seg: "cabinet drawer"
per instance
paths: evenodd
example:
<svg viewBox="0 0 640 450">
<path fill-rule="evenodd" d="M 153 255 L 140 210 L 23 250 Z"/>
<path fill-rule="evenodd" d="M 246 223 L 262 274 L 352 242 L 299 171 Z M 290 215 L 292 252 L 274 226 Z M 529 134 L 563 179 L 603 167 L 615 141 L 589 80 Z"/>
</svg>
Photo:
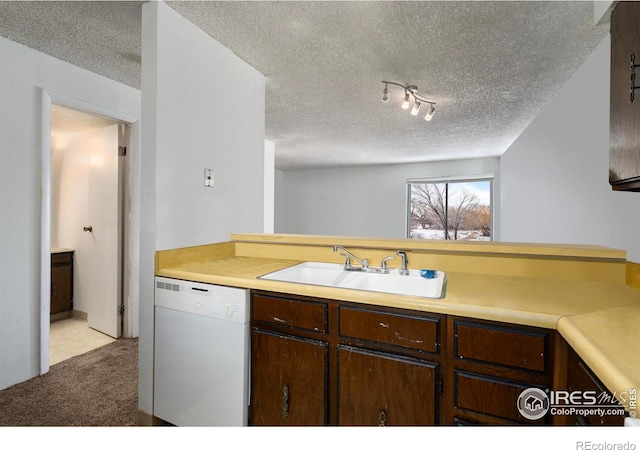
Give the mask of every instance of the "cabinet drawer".
<svg viewBox="0 0 640 450">
<path fill-rule="evenodd" d="M 70 264 L 72 261 L 72 253 L 70 252 L 66 252 L 64 253 L 52 253 L 51 256 L 51 263 L 54 264 Z"/>
<path fill-rule="evenodd" d="M 454 403 L 455 407 L 504 419 L 528 424 L 544 422 L 545 417 L 534 421 L 524 418 L 518 411 L 517 402 L 519 395 L 526 389 L 533 386 L 518 383 L 508 380 L 490 377 L 478 374 L 460 371 L 454 371 Z"/>
<path fill-rule="evenodd" d="M 339 331 L 341 336 L 360 339 L 433 353 L 438 353 L 440 345 L 440 319 L 436 317 L 421 317 L 359 309 L 341 305 L 339 319 Z"/>
<path fill-rule="evenodd" d="M 545 372 L 547 365 L 546 361 L 548 333 L 541 331 L 536 331 L 525 329 L 501 327 L 487 324 L 460 321 L 456 320 L 454 324 L 454 346 L 455 358 L 465 359 L 540 372 Z"/>
<path fill-rule="evenodd" d="M 327 304 L 318 302 L 297 300 L 266 296 L 258 294 L 254 294 L 252 300 L 252 314 L 253 320 L 287 326 L 289 327 L 320 332 L 326 334 L 328 329 L 327 322 L 327 313 L 328 309 Z"/>
</svg>

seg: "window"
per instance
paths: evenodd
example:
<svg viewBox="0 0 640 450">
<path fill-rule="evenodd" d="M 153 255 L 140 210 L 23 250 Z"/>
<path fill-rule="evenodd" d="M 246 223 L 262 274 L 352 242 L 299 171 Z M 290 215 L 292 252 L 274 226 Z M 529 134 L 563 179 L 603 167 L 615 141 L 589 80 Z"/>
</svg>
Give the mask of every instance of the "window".
<svg viewBox="0 0 640 450">
<path fill-rule="evenodd" d="M 409 238 L 422 239 L 480 240 L 492 241 L 492 177 L 485 176 L 481 178 L 408 180 L 408 207 L 407 234 Z"/>
</svg>

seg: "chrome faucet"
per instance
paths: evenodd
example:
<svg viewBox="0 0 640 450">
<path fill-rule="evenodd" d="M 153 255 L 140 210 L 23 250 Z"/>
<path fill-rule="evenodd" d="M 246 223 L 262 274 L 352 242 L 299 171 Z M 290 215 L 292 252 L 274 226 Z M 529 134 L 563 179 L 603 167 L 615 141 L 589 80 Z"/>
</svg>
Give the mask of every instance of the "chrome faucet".
<svg viewBox="0 0 640 450">
<path fill-rule="evenodd" d="M 380 268 L 380 272 L 386 274 L 390 273 L 389 272 L 389 270 L 387 266 L 387 260 L 394 259 L 394 256 L 388 256 L 384 258 L 383 258 L 381 262 Z"/>
<path fill-rule="evenodd" d="M 405 251 L 397 250 L 397 255 L 401 256 L 402 259 L 401 268 L 399 269 L 400 275 L 409 275 L 410 273 L 408 267 L 408 261 L 407 256 Z"/>
<path fill-rule="evenodd" d="M 336 252 L 341 250 L 345 253 L 340 254 L 346 258 L 345 263 L 345 270 L 352 271 L 362 270 L 367 271 L 369 268 L 369 261 L 365 258 L 361 260 L 355 255 L 343 247 L 337 245 L 333 247 L 333 251 Z M 360 268 L 353 268 L 351 265 L 351 258 L 352 258 L 359 262 L 363 266 Z"/>
</svg>

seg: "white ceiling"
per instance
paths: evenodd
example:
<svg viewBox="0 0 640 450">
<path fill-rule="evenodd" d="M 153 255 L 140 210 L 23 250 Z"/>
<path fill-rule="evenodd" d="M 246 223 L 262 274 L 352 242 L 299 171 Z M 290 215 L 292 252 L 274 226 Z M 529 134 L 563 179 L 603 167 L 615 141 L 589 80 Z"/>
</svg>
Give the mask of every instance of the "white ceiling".
<svg viewBox="0 0 640 450">
<path fill-rule="evenodd" d="M 266 138 L 276 144 L 276 168 L 284 169 L 428 161 L 495 156 L 503 153 L 609 32 L 608 24 L 593 26 L 593 2 L 477 1 L 390 1 L 222 1 L 169 1 L 168 4 L 266 76 Z M 0 2 L 0 35 L 131 86 L 140 88 L 141 2 L 5 2 Z M 401 88 L 390 87 L 390 102 L 382 103 L 382 79 L 418 86 L 420 93 L 438 103 L 432 122 L 423 121 L 425 107 L 417 117 L 400 108 Z"/>
</svg>

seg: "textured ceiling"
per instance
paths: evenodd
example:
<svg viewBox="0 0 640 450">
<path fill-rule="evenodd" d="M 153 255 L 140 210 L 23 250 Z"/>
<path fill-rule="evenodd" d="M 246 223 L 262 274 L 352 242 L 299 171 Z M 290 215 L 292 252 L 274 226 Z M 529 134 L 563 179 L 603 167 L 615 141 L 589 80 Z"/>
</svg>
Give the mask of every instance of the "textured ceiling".
<svg viewBox="0 0 640 450">
<path fill-rule="evenodd" d="M 558 1 L 389 2 L 369 1 L 251 1 L 183 1 L 166 3 L 267 76 L 266 137 L 276 144 L 276 167 L 283 169 L 427 161 L 501 155 L 609 32 L 608 25 L 594 26 L 592 2 Z M 142 2 L 0 2 L 0 35 L 137 88 L 140 83 L 140 23 Z M 382 79 L 418 86 L 420 94 L 437 102 L 432 122 L 423 121 L 425 108 L 417 117 L 400 108 L 402 89 L 390 87 L 390 102 L 382 103 Z"/>
</svg>

